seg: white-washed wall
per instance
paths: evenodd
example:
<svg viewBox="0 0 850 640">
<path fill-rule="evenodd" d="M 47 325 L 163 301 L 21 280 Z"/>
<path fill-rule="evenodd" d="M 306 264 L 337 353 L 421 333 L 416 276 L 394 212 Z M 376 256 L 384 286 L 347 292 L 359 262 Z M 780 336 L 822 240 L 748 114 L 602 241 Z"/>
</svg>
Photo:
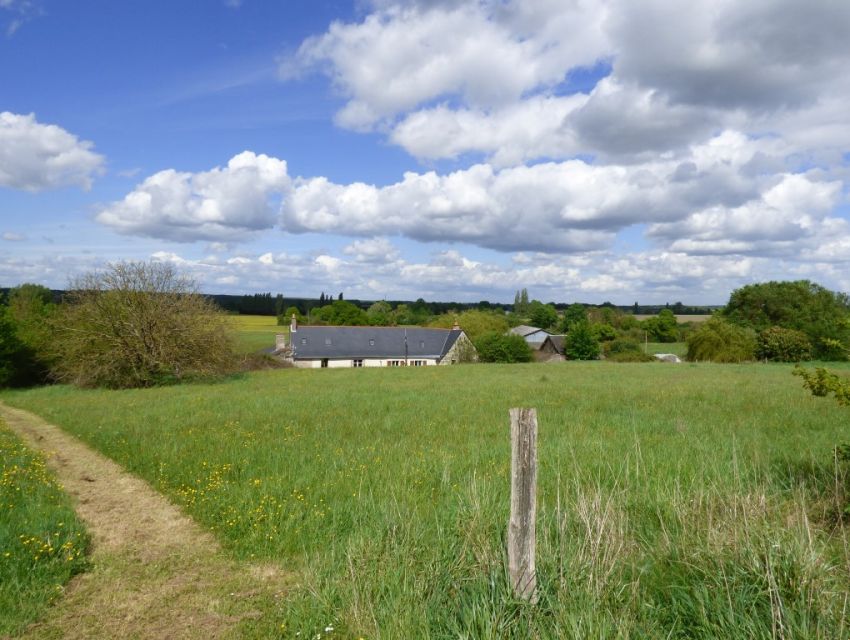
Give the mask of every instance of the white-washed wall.
<svg viewBox="0 0 850 640">
<path fill-rule="evenodd" d="M 363 367 L 387 367 L 389 361 L 394 360 L 404 361 L 403 358 L 377 359 L 369 359 L 363 358 Z M 339 360 L 328 359 L 328 368 L 350 368 L 354 367 L 354 361 L 351 359 L 337 359 Z M 294 365 L 298 368 L 321 368 L 321 359 L 316 359 L 312 360 L 296 360 Z M 433 358 L 429 359 L 425 358 L 410 358 L 408 367 L 413 365 L 414 360 L 425 362 L 422 366 L 433 366 L 438 364 L 437 360 Z"/>
</svg>

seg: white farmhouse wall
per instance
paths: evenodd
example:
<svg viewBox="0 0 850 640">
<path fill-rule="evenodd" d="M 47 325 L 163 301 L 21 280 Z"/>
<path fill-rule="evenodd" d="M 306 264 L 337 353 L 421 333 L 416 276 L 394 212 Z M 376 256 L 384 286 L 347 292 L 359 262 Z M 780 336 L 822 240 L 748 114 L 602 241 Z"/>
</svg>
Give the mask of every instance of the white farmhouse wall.
<svg viewBox="0 0 850 640">
<path fill-rule="evenodd" d="M 399 360 L 403 363 L 403 358 L 373 359 L 363 358 L 363 367 L 387 367 L 390 360 Z M 354 364 L 353 359 L 328 359 L 328 364 L 327 368 L 353 368 Z M 321 368 L 321 359 L 313 359 L 309 360 L 295 360 L 294 365 L 298 368 Z M 436 358 L 408 358 L 408 366 L 413 366 L 413 360 L 425 362 L 422 366 L 436 366 L 438 363 Z"/>
</svg>

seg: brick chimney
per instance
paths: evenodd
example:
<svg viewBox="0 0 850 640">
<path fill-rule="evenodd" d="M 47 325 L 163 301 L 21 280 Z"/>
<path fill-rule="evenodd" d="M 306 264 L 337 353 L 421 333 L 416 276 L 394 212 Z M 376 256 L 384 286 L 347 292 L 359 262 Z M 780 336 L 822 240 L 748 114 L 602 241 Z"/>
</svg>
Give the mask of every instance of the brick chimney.
<svg viewBox="0 0 850 640">
<path fill-rule="evenodd" d="M 454 320 L 452 328 L 452 330 L 460 330 L 460 328 L 457 317 L 455 317 Z"/>
<path fill-rule="evenodd" d="M 297 319 L 295 314 L 293 313 L 291 317 L 290 329 L 290 333 L 296 333 L 297 331 Z"/>
</svg>

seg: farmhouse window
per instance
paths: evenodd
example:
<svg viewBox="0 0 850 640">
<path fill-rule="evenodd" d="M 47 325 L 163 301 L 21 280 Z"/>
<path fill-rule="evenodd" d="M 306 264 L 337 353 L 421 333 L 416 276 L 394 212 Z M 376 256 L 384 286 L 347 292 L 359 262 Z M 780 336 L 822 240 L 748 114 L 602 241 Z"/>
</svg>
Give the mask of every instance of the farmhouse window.
<svg viewBox="0 0 850 640">
<path fill-rule="evenodd" d="M 325 338 L 325 344 L 326 346 L 330 346 L 332 343 L 332 339 L 330 338 Z"/>
<path fill-rule="evenodd" d="M 425 366 L 426 364 L 427 363 L 423 360 L 413 360 L 412 362 L 412 366 Z"/>
<path fill-rule="evenodd" d="M 402 362 L 399 360 L 388 360 L 387 362 L 387 366 L 393 367 L 397 367 L 402 365 Z"/>
<path fill-rule="evenodd" d="M 424 341 L 420 341 L 420 348 L 424 349 L 425 347 L 425 343 Z"/>
<path fill-rule="evenodd" d="M 362 367 L 363 367 L 363 360 L 361 359 L 354 359 L 353 362 L 353 367 L 357 368 Z"/>
<path fill-rule="evenodd" d="M 306 345 L 307 343 L 307 338 L 301 338 L 301 343 L 302 345 Z"/>
<path fill-rule="evenodd" d="M 369 340 L 369 344 L 370 346 L 374 346 L 375 344 L 375 340 L 374 338 L 370 338 Z"/>
</svg>

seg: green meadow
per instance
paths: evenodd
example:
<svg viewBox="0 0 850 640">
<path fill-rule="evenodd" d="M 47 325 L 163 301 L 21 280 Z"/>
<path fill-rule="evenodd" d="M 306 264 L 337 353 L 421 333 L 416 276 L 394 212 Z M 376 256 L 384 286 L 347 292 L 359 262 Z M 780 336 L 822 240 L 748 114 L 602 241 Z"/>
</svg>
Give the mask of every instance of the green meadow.
<svg viewBox="0 0 850 640">
<path fill-rule="evenodd" d="M 281 333 L 288 333 L 288 326 L 278 326 L 276 316 L 247 315 L 234 315 L 227 317 L 233 327 L 236 340 L 235 348 L 241 354 L 251 353 L 275 346 L 275 335 Z"/>
<path fill-rule="evenodd" d="M 85 554 L 88 538 L 67 497 L 51 473 L 47 470 L 45 457 L 30 450 L 0 421 L 0 637 L 18 633 L 42 614 L 50 602 L 61 596 L 66 581 L 86 567 Z"/>
<path fill-rule="evenodd" d="M 235 558 L 277 562 L 295 574 L 294 587 L 257 622 L 257 636 L 403 638 L 845 638 L 850 634 L 847 614 L 850 555 L 840 514 L 845 503 L 843 470 L 833 463 L 834 445 L 848 440 L 849 411 L 828 400 L 811 397 L 785 365 L 629 364 L 567 362 L 549 365 L 473 365 L 409 369 L 272 370 L 245 374 L 217 383 L 122 391 L 79 390 L 61 386 L 1 394 L 3 402 L 37 412 L 146 479 L 216 535 Z M 509 407 L 536 406 L 539 418 L 538 604 L 530 605 L 513 599 L 508 586 L 504 548 L 509 506 Z"/>
</svg>

